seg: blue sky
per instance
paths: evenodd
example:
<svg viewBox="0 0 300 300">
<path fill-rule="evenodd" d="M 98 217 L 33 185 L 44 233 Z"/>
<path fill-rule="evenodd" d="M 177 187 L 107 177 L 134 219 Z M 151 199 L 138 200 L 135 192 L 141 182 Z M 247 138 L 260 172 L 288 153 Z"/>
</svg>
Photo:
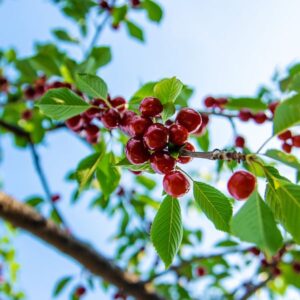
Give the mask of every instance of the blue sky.
<svg viewBox="0 0 300 300">
<path fill-rule="evenodd" d="M 165 9 L 165 18 L 160 26 L 146 23 L 143 18 L 139 18 L 139 22 L 145 29 L 147 41 L 145 45 L 129 39 L 123 28 L 117 33 L 107 30 L 102 35 L 99 43 L 113 46 L 113 62 L 99 73 L 107 82 L 114 95 L 122 95 L 129 97 L 138 87 L 140 83 L 159 79 L 163 77 L 176 76 L 186 83 L 194 87 L 196 91 L 192 104 L 195 107 L 201 107 L 203 97 L 208 94 L 252 95 L 261 83 L 268 83 L 275 69 L 283 70 L 286 65 L 299 59 L 300 51 L 299 31 L 300 25 L 299 12 L 300 4 L 298 0 L 265 0 L 241 1 L 168 0 L 160 2 Z M 70 135 L 61 132 L 51 135 L 39 150 L 53 191 L 63 194 L 63 200 L 60 205 L 75 232 L 81 237 L 95 243 L 96 247 L 110 255 L 112 247 L 107 238 L 117 224 L 116 220 L 108 222 L 107 218 L 95 211 L 86 211 L 89 194 L 81 203 L 70 210 L 68 200 L 73 188 L 64 182 L 65 173 L 76 165 L 79 160 L 89 153 L 89 150 Z M 65 26 L 75 33 L 72 24 L 64 19 L 55 7 L 45 0 L 4 0 L 0 7 L 0 47 L 15 46 L 19 52 L 27 56 L 31 53 L 33 41 L 44 40 L 51 40 L 50 28 Z M 18 259 L 21 263 L 20 283 L 31 300 L 50 299 L 54 280 L 60 276 L 71 274 L 79 274 L 80 268 L 70 260 L 26 234 L 20 233 L 16 243 L 18 250 Z M 4 160 L 0 170 L 0 176 L 5 178 L 4 190 L 21 199 L 33 194 L 42 194 L 42 189 L 33 169 L 29 152 L 13 149 L 10 138 L 3 138 L 0 142 L 4 149 Z M 230 128 L 221 120 L 215 120 L 212 132 L 212 147 L 225 145 L 232 138 Z M 255 125 L 246 128 L 243 124 L 240 132 L 250 135 L 248 140 L 254 148 L 259 146 L 270 133 L 268 126 L 258 132 Z M 91 294 L 85 298 L 89 300 L 96 299 L 95 295 Z M 101 294 L 97 299 L 110 299 Z M 214 229 L 209 225 L 207 230 Z"/>
</svg>

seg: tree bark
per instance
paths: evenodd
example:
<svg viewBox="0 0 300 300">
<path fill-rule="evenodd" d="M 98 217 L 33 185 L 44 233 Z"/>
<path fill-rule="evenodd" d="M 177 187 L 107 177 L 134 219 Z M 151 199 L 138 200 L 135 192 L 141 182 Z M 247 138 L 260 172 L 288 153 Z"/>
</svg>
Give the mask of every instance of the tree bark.
<svg viewBox="0 0 300 300">
<path fill-rule="evenodd" d="M 16 200 L 4 193 L 0 191 L 0 217 L 9 222 L 13 225 L 27 231 L 70 257 L 79 263 L 95 275 L 100 277 L 104 280 L 114 285 L 123 292 L 140 300 L 161 300 L 165 299 L 150 290 L 148 286 L 140 282 L 136 276 L 128 273 L 120 269 L 107 258 L 97 251 L 90 245 L 69 234 L 64 230 L 60 228 L 52 221 L 45 218 L 29 206 Z"/>
</svg>

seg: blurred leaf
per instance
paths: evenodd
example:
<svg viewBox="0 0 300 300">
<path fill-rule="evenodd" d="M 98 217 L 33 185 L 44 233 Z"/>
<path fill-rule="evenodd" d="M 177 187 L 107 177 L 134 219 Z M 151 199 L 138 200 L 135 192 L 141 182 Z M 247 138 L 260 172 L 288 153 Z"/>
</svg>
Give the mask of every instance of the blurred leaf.
<svg viewBox="0 0 300 300">
<path fill-rule="evenodd" d="M 142 5 L 147 12 L 148 17 L 151 21 L 159 23 L 162 19 L 163 15 L 163 11 L 161 7 L 155 2 L 151 0 L 145 0 Z"/>
<path fill-rule="evenodd" d="M 155 188 L 156 184 L 156 182 L 148 177 L 141 175 L 136 177 L 136 181 L 147 188 L 149 190 L 151 190 Z"/>
<path fill-rule="evenodd" d="M 136 24 L 128 20 L 125 21 L 125 22 L 127 30 L 129 35 L 143 42 L 144 42 L 144 37 L 143 30 Z"/>
<path fill-rule="evenodd" d="M 294 168 L 300 171 L 300 163 L 296 157 L 294 155 L 288 154 L 279 150 L 275 149 L 269 149 L 265 154 L 266 156 L 281 162 L 282 163 L 289 166 Z"/>
<path fill-rule="evenodd" d="M 227 104 L 225 106 L 226 109 L 237 110 L 243 109 L 243 108 L 252 110 L 253 111 L 261 111 L 267 109 L 267 106 L 261 99 L 257 98 L 252 98 L 247 97 L 243 98 L 231 98 L 227 99 L 229 100 Z"/>
<path fill-rule="evenodd" d="M 177 98 L 180 94 L 182 90 L 183 86 L 182 82 L 175 77 L 170 78 L 164 79 L 158 82 L 154 87 L 154 92 L 157 98 L 161 99 L 160 100 L 163 104 L 170 103 L 174 103 Z"/>
<path fill-rule="evenodd" d="M 198 145 L 203 151 L 208 151 L 209 149 L 210 144 L 209 131 L 206 129 L 203 135 L 199 136 L 200 137 L 194 136 L 194 138 L 195 138 Z"/>
<path fill-rule="evenodd" d="M 127 158 L 123 158 L 122 160 L 115 164 L 115 166 L 120 166 L 120 167 L 128 169 L 134 171 L 144 171 L 150 173 L 154 173 L 154 172 L 151 167 L 149 163 L 142 164 L 138 165 L 134 165 L 129 162 Z"/>
<path fill-rule="evenodd" d="M 53 34 L 58 40 L 71 43 L 76 43 L 77 45 L 78 41 L 77 39 L 72 37 L 66 30 L 62 29 L 56 29 L 52 31 Z"/>
<path fill-rule="evenodd" d="M 60 295 L 66 287 L 71 281 L 73 279 L 72 276 L 68 276 L 64 277 L 57 282 L 54 289 L 53 293 L 53 297 L 56 297 Z"/>
<path fill-rule="evenodd" d="M 127 5 L 125 5 L 118 7 L 114 7 L 113 12 L 112 10 L 113 25 L 119 25 L 125 18 L 127 13 L 128 7 Z"/>
</svg>

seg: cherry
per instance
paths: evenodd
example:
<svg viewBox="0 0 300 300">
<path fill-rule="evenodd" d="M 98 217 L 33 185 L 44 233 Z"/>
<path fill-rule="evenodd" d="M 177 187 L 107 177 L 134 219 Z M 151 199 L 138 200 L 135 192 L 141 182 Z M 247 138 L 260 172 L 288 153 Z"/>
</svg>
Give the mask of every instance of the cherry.
<svg viewBox="0 0 300 300">
<path fill-rule="evenodd" d="M 179 171 L 173 171 L 165 175 L 163 181 L 163 187 L 166 193 L 175 198 L 184 196 L 190 189 L 190 184 L 188 180 L 184 174 Z"/>
<path fill-rule="evenodd" d="M 112 129 L 118 127 L 120 120 L 120 116 L 118 112 L 114 109 L 109 109 L 108 111 L 104 112 L 102 116 L 101 115 L 101 120 L 104 126 L 108 129 Z"/>
<path fill-rule="evenodd" d="M 75 291 L 75 296 L 79 298 L 85 294 L 86 292 L 86 288 L 83 286 L 78 286 Z"/>
<path fill-rule="evenodd" d="M 156 117 L 160 115 L 160 114 L 163 110 L 163 106 L 160 101 L 159 99 L 153 97 L 144 98 L 140 105 L 139 110 L 143 116 L 148 117 Z"/>
<path fill-rule="evenodd" d="M 86 111 L 84 113 L 85 116 L 91 119 L 95 118 L 96 117 L 100 117 L 101 115 L 102 110 L 101 109 L 96 107 L 91 107 L 93 108 L 90 108 Z"/>
<path fill-rule="evenodd" d="M 292 149 L 292 145 L 288 143 L 284 142 L 282 145 L 282 150 L 287 153 L 291 153 Z"/>
<path fill-rule="evenodd" d="M 33 111 L 29 109 L 25 109 L 22 113 L 22 114 L 21 118 L 26 121 L 30 121 L 28 120 L 32 119 L 33 113 Z"/>
<path fill-rule="evenodd" d="M 176 118 L 176 123 L 185 127 L 190 133 L 194 133 L 195 132 L 199 129 L 202 123 L 202 119 L 200 114 L 194 110 L 189 108 L 185 108 L 181 109 Z"/>
<path fill-rule="evenodd" d="M 229 193 L 236 199 L 239 200 L 243 200 L 249 197 L 254 190 L 256 185 L 256 179 L 254 175 L 248 172 L 244 171 L 236 171 L 230 178 L 227 185 Z"/>
<path fill-rule="evenodd" d="M 216 102 L 215 98 L 214 98 L 210 96 L 209 95 L 206 99 L 205 97 L 204 104 L 207 108 L 209 108 L 213 107 L 216 103 Z"/>
<path fill-rule="evenodd" d="M 300 262 L 293 262 L 292 267 L 295 273 L 296 273 L 300 274 Z"/>
<path fill-rule="evenodd" d="M 131 0 L 131 3 L 133 7 L 137 7 L 140 6 L 141 2 L 140 0 Z"/>
<path fill-rule="evenodd" d="M 295 135 L 297 136 L 293 136 L 292 139 L 293 146 L 298 147 L 300 147 L 300 135 Z"/>
<path fill-rule="evenodd" d="M 133 164 L 142 164 L 149 160 L 150 155 L 148 151 L 144 145 L 142 140 L 132 138 L 127 142 L 126 147 L 126 149 L 125 150 L 127 159 Z"/>
<path fill-rule="evenodd" d="M 206 114 L 202 113 L 202 115 L 201 113 L 202 123 L 198 130 L 194 133 L 195 136 L 199 136 L 199 137 L 201 136 L 205 133 L 207 125 L 208 125 L 209 121 L 209 116 Z"/>
<path fill-rule="evenodd" d="M 0 92 L 7 92 L 8 90 L 9 83 L 8 82 L 7 78 L 0 76 Z"/>
<path fill-rule="evenodd" d="M 126 100 L 122 97 L 117 97 L 115 98 L 110 101 L 112 106 L 116 109 L 121 113 L 125 111 L 126 109 Z"/>
<path fill-rule="evenodd" d="M 261 266 L 264 268 L 266 268 L 270 266 L 269 262 L 264 258 L 261 260 Z"/>
<path fill-rule="evenodd" d="M 254 247 L 253 247 L 249 249 L 249 252 L 256 256 L 259 256 L 260 254 L 260 250 L 258 248 Z"/>
<path fill-rule="evenodd" d="M 235 146 L 240 148 L 244 148 L 245 144 L 245 139 L 241 136 L 237 136 L 235 140 Z"/>
<path fill-rule="evenodd" d="M 118 292 L 114 295 L 113 299 L 122 300 L 126 300 L 127 298 L 127 296 L 120 292 Z"/>
<path fill-rule="evenodd" d="M 255 115 L 254 116 L 254 120 L 257 124 L 261 124 L 265 122 L 267 119 L 267 117 L 265 113 L 264 112 L 260 112 Z"/>
<path fill-rule="evenodd" d="M 173 124 L 175 123 L 171 120 L 169 119 L 165 122 L 165 126 L 168 127 L 169 127 Z"/>
<path fill-rule="evenodd" d="M 202 276 L 206 275 L 206 271 L 204 267 L 198 267 L 196 270 L 196 274 L 198 277 L 202 277 Z"/>
<path fill-rule="evenodd" d="M 97 106 L 101 109 L 99 110 L 107 110 L 108 108 L 107 103 L 102 99 L 95 99 L 92 101 L 92 105 Z"/>
<path fill-rule="evenodd" d="M 98 141 L 98 135 L 94 136 L 87 135 L 86 138 L 87 142 L 91 144 L 96 144 Z"/>
<path fill-rule="evenodd" d="M 279 101 L 274 101 L 276 102 L 273 102 L 268 105 L 268 109 L 270 110 L 273 115 L 274 115 L 275 111 L 277 107 L 280 103 Z"/>
<path fill-rule="evenodd" d="M 189 135 L 189 133 L 186 128 L 182 126 L 177 124 L 174 124 L 169 127 L 169 141 L 174 144 L 180 146 L 184 144 L 187 140 Z"/>
<path fill-rule="evenodd" d="M 76 132 L 80 131 L 81 130 L 84 123 L 84 122 L 83 118 L 79 115 L 76 115 L 78 116 L 75 116 L 67 120 L 66 123 L 67 127 L 72 130 Z"/>
<path fill-rule="evenodd" d="M 142 137 L 148 128 L 152 123 L 151 119 L 146 117 L 138 116 L 134 116 L 136 117 L 133 117 L 129 124 L 128 129 L 129 132 L 131 136 L 136 137 Z"/>
<path fill-rule="evenodd" d="M 174 170 L 176 165 L 176 160 L 172 157 L 165 151 L 160 151 L 162 152 L 157 152 L 153 153 L 150 157 L 150 161 L 152 169 L 157 173 L 162 174 L 167 174 Z"/>
<path fill-rule="evenodd" d="M 245 122 L 249 121 L 252 117 L 253 116 L 251 112 L 251 111 L 244 109 L 243 109 L 240 111 L 239 112 L 238 116 L 240 120 Z"/>
<path fill-rule="evenodd" d="M 146 145 L 150 150 L 154 150 L 154 151 L 163 149 L 167 144 L 168 138 L 168 131 L 166 127 L 159 123 L 156 123 L 149 126 L 144 135 L 143 139 Z"/>
<path fill-rule="evenodd" d="M 89 124 L 91 125 L 88 125 L 85 129 L 87 136 L 91 137 L 95 137 L 95 136 L 97 137 L 99 132 L 99 128 L 95 125 L 93 124 Z"/>
<path fill-rule="evenodd" d="M 60 200 L 61 198 L 60 194 L 53 194 L 51 197 L 51 201 L 54 203 Z"/>
<path fill-rule="evenodd" d="M 120 121 L 120 128 L 125 134 L 130 135 L 129 128 L 129 126 L 131 122 L 136 115 L 133 111 L 132 111 L 126 110 L 128 111 L 125 111 Z"/>
<path fill-rule="evenodd" d="M 272 275 L 275 277 L 279 276 L 283 273 L 281 271 L 278 267 L 274 266 L 276 267 L 272 268 Z"/>
<path fill-rule="evenodd" d="M 33 86 L 29 86 L 24 90 L 24 94 L 27 100 L 28 99 L 34 99 L 36 95 L 36 92 L 34 87 Z"/>
<path fill-rule="evenodd" d="M 103 0 L 102 1 L 101 0 L 99 4 L 101 8 L 105 9 L 109 9 L 110 7 L 107 1 Z"/>
<path fill-rule="evenodd" d="M 143 171 L 140 171 L 128 170 L 130 171 L 137 176 L 143 173 L 141 172 Z"/>
<path fill-rule="evenodd" d="M 218 98 L 217 100 L 216 98 L 217 104 L 217 105 L 219 108 L 223 108 L 228 102 L 228 99 L 226 98 Z"/>
<path fill-rule="evenodd" d="M 278 139 L 285 141 L 292 138 L 292 134 L 290 130 L 286 130 L 288 131 L 285 131 L 282 133 L 278 135 Z"/>
<path fill-rule="evenodd" d="M 192 157 L 188 156 L 179 156 L 177 160 L 178 160 L 178 162 L 182 164 L 186 164 L 189 163 L 192 159 Z M 184 147 L 185 150 L 192 151 L 194 152 L 195 150 L 194 146 L 191 143 L 187 142 Z"/>
<path fill-rule="evenodd" d="M 202 122 L 201 126 L 205 126 L 206 127 L 208 125 L 209 121 L 209 116 L 207 114 L 203 113 L 201 114 Z"/>
</svg>

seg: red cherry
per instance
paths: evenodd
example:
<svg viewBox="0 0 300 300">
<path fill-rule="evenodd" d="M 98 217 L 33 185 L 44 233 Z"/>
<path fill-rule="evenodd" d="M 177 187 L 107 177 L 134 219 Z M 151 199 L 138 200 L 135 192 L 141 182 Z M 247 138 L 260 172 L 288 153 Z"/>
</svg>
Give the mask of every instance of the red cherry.
<svg viewBox="0 0 300 300">
<path fill-rule="evenodd" d="M 96 144 L 98 141 L 99 136 L 98 135 L 94 136 L 87 135 L 86 138 L 87 142 L 91 144 Z"/>
<path fill-rule="evenodd" d="M 125 111 L 120 121 L 120 128 L 125 134 L 130 135 L 129 129 L 129 125 L 134 117 L 137 116 L 135 115 L 137 114 L 132 111 L 126 110 L 128 111 Z"/>
<path fill-rule="evenodd" d="M 169 127 L 169 141 L 174 144 L 180 146 L 184 144 L 187 140 L 189 135 L 189 133 L 186 128 L 182 126 L 177 124 L 174 124 Z"/>
<path fill-rule="evenodd" d="M 9 83 L 7 79 L 7 78 L 0 76 L 0 91 L 3 92 L 7 92 L 9 87 Z"/>
<path fill-rule="evenodd" d="M 36 92 L 34 87 L 33 86 L 29 86 L 24 90 L 24 94 L 27 100 L 28 99 L 34 99 L 36 96 Z"/>
<path fill-rule="evenodd" d="M 109 9 L 110 7 L 107 1 L 103 0 L 102 1 L 101 0 L 99 4 L 101 8 L 105 9 Z"/>
<path fill-rule="evenodd" d="M 190 133 L 194 133 L 195 132 L 199 129 L 202 123 L 202 119 L 200 114 L 194 110 L 189 108 L 185 108 L 181 109 L 176 118 L 176 123 L 185 127 Z"/>
<path fill-rule="evenodd" d="M 93 124 L 89 124 L 91 125 L 88 125 L 85 129 L 87 135 L 91 137 L 93 137 L 98 136 L 99 130 L 99 128 L 95 125 Z"/>
<path fill-rule="evenodd" d="M 216 98 L 217 104 L 217 105 L 219 108 L 223 108 L 228 102 L 228 99 L 226 98 L 218 98 L 217 100 Z"/>
<path fill-rule="evenodd" d="M 295 273 L 296 273 L 300 274 L 300 262 L 293 262 L 292 267 Z"/>
<path fill-rule="evenodd" d="M 60 194 L 53 194 L 51 197 L 51 201 L 54 203 L 60 200 L 61 198 Z"/>
<path fill-rule="evenodd" d="M 241 136 L 237 136 L 235 140 L 235 146 L 240 148 L 244 148 L 245 144 L 245 139 Z"/>
<path fill-rule="evenodd" d="M 143 143 L 143 141 L 137 139 L 131 138 L 127 143 L 125 151 L 126 151 L 126 156 L 129 161 L 133 164 L 142 164 L 149 160 L 150 155 L 148 150 L 146 148 Z"/>
<path fill-rule="evenodd" d="M 142 171 L 140 171 L 128 170 L 130 171 L 134 174 L 138 176 L 138 175 L 142 174 Z"/>
<path fill-rule="evenodd" d="M 229 193 L 236 199 L 239 200 L 243 200 L 249 197 L 254 190 L 256 185 L 256 179 L 254 175 L 248 172 L 244 171 L 236 171 L 230 178 L 227 185 Z"/>
<path fill-rule="evenodd" d="M 72 130 L 76 132 L 80 131 L 81 130 L 83 125 L 84 125 L 84 121 L 80 115 L 76 115 L 78 116 L 75 116 L 67 120 L 66 123 L 67 127 Z"/>
<path fill-rule="evenodd" d="M 276 102 L 273 102 L 268 105 L 268 109 L 270 110 L 273 115 L 274 115 L 275 111 L 277 107 L 280 103 L 279 101 L 274 101 Z"/>
<path fill-rule="evenodd" d="M 292 139 L 293 146 L 298 147 L 300 147 L 300 135 L 295 135 L 297 136 L 293 136 Z"/>
<path fill-rule="evenodd" d="M 176 165 L 176 160 L 172 157 L 165 151 L 160 151 L 162 152 L 157 152 L 153 153 L 150 157 L 150 161 L 152 169 L 157 173 L 162 174 L 167 174 L 174 170 Z"/>
<path fill-rule="evenodd" d="M 111 105 L 117 110 L 121 113 L 125 111 L 126 109 L 126 100 L 122 97 L 117 97 L 111 100 Z"/>
<path fill-rule="evenodd" d="M 148 117 L 156 117 L 160 115 L 160 114 L 163 110 L 163 106 L 160 101 L 159 99 L 153 97 L 144 98 L 140 105 L 139 110 L 143 116 Z"/>
<path fill-rule="evenodd" d="M 136 117 L 133 117 L 129 124 L 128 128 L 129 130 L 130 136 L 137 137 L 142 137 L 148 128 L 152 123 L 151 119 L 146 117 L 138 116 L 134 116 Z"/>
<path fill-rule="evenodd" d="M 156 123 L 149 126 L 144 135 L 143 139 L 145 143 L 150 150 L 154 150 L 154 151 L 163 149 L 167 144 L 168 138 L 168 131 L 166 127 L 159 123 Z"/>
<path fill-rule="evenodd" d="M 254 247 L 253 247 L 249 249 L 249 252 L 256 256 L 259 256 L 260 254 L 260 250 L 258 248 Z"/>
<path fill-rule="evenodd" d="M 216 103 L 216 102 L 215 98 L 214 98 L 210 96 L 208 96 L 208 97 L 204 99 L 204 105 L 208 108 L 209 108 L 213 107 Z"/>
<path fill-rule="evenodd" d="M 272 273 L 274 277 L 280 276 L 282 274 L 281 270 L 277 267 L 275 267 L 272 269 Z"/>
<path fill-rule="evenodd" d="M 108 129 L 112 129 L 118 127 L 120 120 L 120 116 L 118 112 L 114 109 L 109 109 L 107 112 L 103 113 L 102 117 L 101 115 L 101 120 L 104 126 Z"/>
<path fill-rule="evenodd" d="M 269 267 L 270 264 L 269 263 L 264 257 L 261 261 L 261 265 L 264 269 L 265 268 Z"/>
<path fill-rule="evenodd" d="M 84 115 L 90 119 L 92 119 L 96 117 L 100 117 L 101 115 L 102 110 L 101 109 L 96 107 L 93 107 L 84 112 Z"/>
<path fill-rule="evenodd" d="M 133 7 L 137 7 L 140 6 L 141 2 L 140 0 L 131 0 L 131 4 Z"/>
<path fill-rule="evenodd" d="M 82 286 L 80 286 L 76 288 L 75 292 L 75 296 L 77 296 L 79 298 L 85 294 L 86 292 L 86 288 Z"/>
<path fill-rule="evenodd" d="M 282 145 L 282 150 L 287 153 L 291 153 L 292 149 L 292 145 L 288 143 L 284 142 Z"/>
<path fill-rule="evenodd" d="M 194 133 L 193 133 L 194 135 L 199 137 L 203 135 L 206 132 L 206 128 L 209 122 L 209 116 L 206 114 L 202 113 L 202 115 L 201 113 L 202 123 L 198 130 Z"/>
<path fill-rule="evenodd" d="M 206 276 L 206 272 L 205 268 L 201 267 L 198 267 L 196 270 L 196 275 L 200 277 L 204 276 L 205 274 Z"/>
<path fill-rule="evenodd" d="M 282 133 L 278 135 L 278 139 L 285 141 L 292 138 L 292 134 L 290 130 L 286 130 L 288 131 L 285 131 Z"/>
<path fill-rule="evenodd" d="M 179 156 L 177 160 L 178 160 L 178 162 L 182 164 L 186 164 L 190 162 L 193 158 L 188 156 Z M 194 152 L 195 150 L 194 146 L 191 143 L 187 142 L 184 147 L 185 150 L 192 151 Z"/>
<path fill-rule="evenodd" d="M 239 112 L 238 116 L 240 120 L 246 122 L 250 120 L 253 116 L 251 112 L 251 111 L 244 109 L 243 109 L 240 111 Z"/>
<path fill-rule="evenodd" d="M 201 114 L 202 122 L 201 126 L 205 126 L 206 127 L 208 125 L 209 121 L 209 116 L 207 114 L 203 113 Z"/>
<path fill-rule="evenodd" d="M 265 122 L 267 119 L 267 117 L 265 113 L 264 112 L 260 112 L 255 115 L 254 116 L 254 120 L 257 124 L 261 124 Z"/>
<path fill-rule="evenodd" d="M 169 119 L 165 122 L 165 126 L 168 127 L 169 127 L 175 123 L 171 120 Z"/>
<path fill-rule="evenodd" d="M 30 109 L 25 109 L 22 113 L 21 118 L 26 121 L 30 121 L 28 120 L 32 119 L 33 113 L 34 112 Z"/>
<path fill-rule="evenodd" d="M 190 188 L 190 184 L 187 178 L 184 174 L 179 171 L 173 171 L 168 174 L 165 175 L 163 181 L 163 187 L 166 193 L 175 198 L 181 197 L 186 194 L 189 190 Z"/>
<path fill-rule="evenodd" d="M 107 103 L 102 99 L 95 99 L 92 101 L 92 105 L 97 106 L 102 110 L 107 110 L 108 108 Z"/>
</svg>

